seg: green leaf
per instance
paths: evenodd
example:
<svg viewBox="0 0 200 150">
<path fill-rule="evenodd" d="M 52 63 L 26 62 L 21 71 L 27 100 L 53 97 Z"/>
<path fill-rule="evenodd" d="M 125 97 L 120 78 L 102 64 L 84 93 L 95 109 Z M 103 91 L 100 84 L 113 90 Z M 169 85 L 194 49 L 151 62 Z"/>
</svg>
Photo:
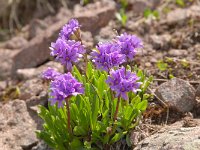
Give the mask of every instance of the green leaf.
<svg viewBox="0 0 200 150">
<path fill-rule="evenodd" d="M 79 125 L 81 126 L 75 126 L 73 130 L 74 135 L 79 136 L 83 136 L 87 135 L 87 131 L 85 130 L 83 126 Z"/>
<path fill-rule="evenodd" d="M 93 75 L 93 71 L 92 64 L 89 60 L 88 62 L 87 67 L 86 77 L 87 75 L 88 79 L 91 79 Z"/>
<path fill-rule="evenodd" d="M 83 144 L 78 138 L 74 138 L 70 144 L 70 149 L 73 150 L 83 150 Z"/>
<path fill-rule="evenodd" d="M 130 136 L 128 133 L 126 136 L 126 142 L 129 147 L 131 147 L 132 146 Z"/>
<path fill-rule="evenodd" d="M 184 0 L 176 0 L 176 4 L 182 7 L 186 6 L 185 5 L 185 4 Z"/>
<path fill-rule="evenodd" d="M 144 100 L 138 104 L 137 108 L 142 111 L 145 111 L 148 105 L 148 101 L 146 100 Z"/>
<path fill-rule="evenodd" d="M 73 73 L 80 82 L 83 82 L 83 78 L 76 66 L 74 64 L 73 69 Z"/>
<path fill-rule="evenodd" d="M 116 142 L 120 140 L 127 132 L 127 131 L 124 132 L 116 133 L 113 138 L 112 138 L 110 142 L 111 144 Z"/>
<path fill-rule="evenodd" d="M 164 62 L 162 60 L 157 62 L 157 66 L 160 71 L 164 71 L 167 70 L 168 66 L 168 64 Z"/>
<path fill-rule="evenodd" d="M 92 104 L 94 104 L 92 107 L 92 125 L 91 126 L 92 130 L 94 130 L 96 126 L 98 116 L 99 106 L 99 99 L 97 98 L 93 100 L 96 101 Z"/>
</svg>

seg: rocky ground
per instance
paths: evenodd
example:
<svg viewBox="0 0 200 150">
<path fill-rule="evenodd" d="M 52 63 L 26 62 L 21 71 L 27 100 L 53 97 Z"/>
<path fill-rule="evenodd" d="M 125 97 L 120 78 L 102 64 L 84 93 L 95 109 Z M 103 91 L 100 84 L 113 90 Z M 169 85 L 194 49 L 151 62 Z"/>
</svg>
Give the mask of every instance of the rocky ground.
<svg viewBox="0 0 200 150">
<path fill-rule="evenodd" d="M 49 148 L 43 142 L 36 138 L 35 130 L 40 129 L 42 122 L 37 115 L 38 105 L 47 105 L 47 86 L 40 77 L 43 70 L 49 66 L 63 73 L 63 67 L 49 56 L 49 47 L 51 42 L 55 40 L 60 29 L 70 18 L 77 18 L 82 26 L 81 26 L 83 41 L 89 51 L 97 42 L 111 39 L 116 36 L 116 32 L 121 33 L 126 32 L 138 35 L 144 41 L 144 48 L 140 51 L 136 57 L 135 62 L 140 68 L 144 69 L 147 74 L 154 76 L 154 81 L 148 91 L 153 96 L 149 101 L 149 106 L 147 110 L 143 115 L 143 119 L 141 125 L 136 128 L 131 134 L 132 143 L 136 149 L 153 150 L 157 149 L 168 150 L 174 149 L 175 150 L 198 150 L 200 147 L 200 118 L 199 120 L 200 112 L 200 2 L 197 0 L 187 1 L 184 7 L 179 6 L 173 2 L 167 1 L 152 0 L 148 1 L 138 0 L 130 0 L 127 10 L 128 21 L 124 28 L 114 15 L 118 12 L 119 5 L 114 1 L 111 0 L 107 1 L 98 1 L 87 5 L 83 7 L 79 3 L 75 4 L 73 9 L 60 8 L 56 15 L 52 16 L 47 16 L 43 19 L 32 19 L 30 23 L 23 27 L 19 33 L 8 40 L 0 43 L 0 126 L 0 149 L 5 150 L 48 150 Z M 145 18 L 143 14 L 146 8 L 155 9 L 159 14 L 159 19 L 152 16 Z"/>
</svg>

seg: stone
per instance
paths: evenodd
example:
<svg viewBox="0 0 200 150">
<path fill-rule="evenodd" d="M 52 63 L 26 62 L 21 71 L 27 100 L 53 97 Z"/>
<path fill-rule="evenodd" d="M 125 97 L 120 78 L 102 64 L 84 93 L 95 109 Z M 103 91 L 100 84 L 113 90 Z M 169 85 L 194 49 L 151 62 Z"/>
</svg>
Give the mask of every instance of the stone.
<svg viewBox="0 0 200 150">
<path fill-rule="evenodd" d="M 37 145 L 32 148 L 31 150 L 54 150 L 50 148 L 49 147 L 46 143 L 45 143 L 42 141 L 40 141 Z"/>
<path fill-rule="evenodd" d="M 41 78 L 42 72 L 46 70 L 49 66 L 50 67 L 54 69 L 59 72 L 63 73 L 64 72 L 64 68 L 63 67 L 60 63 L 52 61 L 51 61 L 49 62 L 48 62 L 45 64 L 37 68 L 30 68 L 22 69 L 18 69 L 16 73 L 16 77 L 19 79 L 24 80 L 30 79 L 38 77 L 39 78 Z"/>
<path fill-rule="evenodd" d="M 5 90 L 7 86 L 7 82 L 5 81 L 0 81 L 0 92 L 4 90 L 4 88 Z"/>
<path fill-rule="evenodd" d="M 149 43 L 151 43 L 154 49 L 158 50 L 162 49 L 160 50 L 165 50 L 169 49 L 170 45 L 171 35 L 167 34 L 159 35 L 157 35 L 153 34 L 155 35 L 150 35 L 149 39 Z"/>
<path fill-rule="evenodd" d="M 28 43 L 28 41 L 24 38 L 20 36 L 15 36 L 17 37 L 14 37 L 10 40 L 9 40 L 2 45 L 4 46 L 0 46 L 6 49 L 13 49 L 11 50 L 15 49 L 19 49 L 25 47 Z"/>
<path fill-rule="evenodd" d="M 43 31 L 48 27 L 48 24 L 43 21 L 39 19 L 34 19 L 30 22 L 29 29 L 29 38 L 31 39 L 38 35 L 39 34 Z"/>
<path fill-rule="evenodd" d="M 138 14 L 143 14 L 145 10 L 145 9 L 150 8 L 151 8 L 151 6 L 149 2 L 144 0 L 135 0 L 130 3 L 132 6 L 132 12 L 135 12 L 133 13 L 140 15 Z"/>
<path fill-rule="evenodd" d="M 198 119 L 192 119 L 199 125 L 192 127 L 183 127 L 183 121 L 180 121 L 173 124 L 169 126 L 164 127 L 162 130 L 162 131 L 157 132 L 141 141 L 140 142 L 134 149 L 135 150 L 156 150 L 160 149 L 165 150 L 199 150 L 200 144 L 200 137 L 199 139 L 200 131 L 200 120 Z"/>
<path fill-rule="evenodd" d="M 99 43 L 100 42 L 104 42 L 109 41 L 115 38 L 116 36 L 116 34 L 114 30 L 113 31 L 115 24 L 113 21 L 110 21 L 108 25 L 109 26 L 104 27 L 99 30 L 99 34 L 96 35 L 94 39 L 95 39 L 95 44 Z"/>
<path fill-rule="evenodd" d="M 49 47 L 51 42 L 55 41 L 58 36 L 58 34 L 63 25 L 68 22 L 68 21 L 71 16 L 71 15 L 68 16 L 66 16 L 61 20 L 50 26 L 45 30 L 40 32 L 41 33 L 36 36 L 30 40 L 29 44 L 13 57 L 12 68 L 12 73 L 13 77 L 15 76 L 17 69 L 30 68 L 38 66 L 42 64 L 47 61 L 50 57 L 50 52 Z M 81 29 L 85 31 L 95 32 L 98 29 L 106 25 L 115 15 L 115 7 L 114 2 L 108 1 L 106 2 L 97 2 L 93 4 L 90 4 L 83 8 L 84 10 L 80 9 L 79 13 L 75 11 L 74 14 L 74 18 L 77 18 L 82 26 Z"/>
<path fill-rule="evenodd" d="M 0 49 L 0 63 L 1 61 L 0 70 L 0 80 L 2 80 L 6 79 L 11 76 L 11 75 L 12 65 L 11 67 L 13 57 L 20 51 L 16 50 L 12 51 L 8 49 Z"/>
<path fill-rule="evenodd" d="M 91 32 L 87 31 L 83 31 L 82 33 L 81 31 L 81 36 L 83 45 L 87 46 L 86 47 L 86 49 L 92 49 L 94 45 L 94 42 Z"/>
<path fill-rule="evenodd" d="M 27 107 L 25 101 L 19 100 L 12 100 L 14 101 L 9 101 L 8 103 L 0 105 L 0 121 L 1 119 L 0 126 L 0 133 L 1 137 L 0 144 L 0 148 L 3 150 L 12 150 L 10 149 L 17 150 L 21 150 L 28 149 L 36 145 L 38 141 L 35 134 L 36 126 L 35 122 L 32 119 L 27 110 Z"/>
<path fill-rule="evenodd" d="M 19 99 L 26 100 L 30 99 L 30 98 L 35 96 L 39 96 L 41 92 L 45 90 L 46 91 L 48 90 L 46 89 L 45 88 L 42 83 L 42 79 L 38 78 L 34 78 L 29 80 L 28 80 L 24 82 L 19 86 L 20 92 L 20 94 Z"/>
<path fill-rule="evenodd" d="M 178 111 L 179 112 L 183 113 L 192 111 L 195 105 L 196 105 L 195 94 L 195 90 L 188 82 L 178 78 L 174 78 L 160 85 L 156 90 L 155 94 L 162 100 L 170 106 L 168 107 L 170 107 Z"/>
<path fill-rule="evenodd" d="M 188 51 L 187 50 L 177 49 L 171 49 L 171 51 L 170 49 L 168 53 L 170 57 L 171 56 L 177 57 L 180 56 L 187 56 L 188 55 Z"/>
<path fill-rule="evenodd" d="M 176 9 L 172 11 L 170 11 L 167 15 L 166 20 L 167 24 L 171 25 L 174 24 L 184 24 L 187 18 L 188 20 L 189 16 L 187 9 Z"/>
<path fill-rule="evenodd" d="M 46 30 L 42 32 L 30 41 L 29 44 L 18 53 L 14 56 L 12 66 L 12 75 L 15 76 L 17 69 L 29 68 L 39 66 L 50 58 L 50 52 L 49 47 L 51 42 L 55 41 L 58 35 L 60 28 L 64 25 L 67 20 L 63 20 L 63 23 L 62 21 L 52 25 Z"/>
<path fill-rule="evenodd" d="M 199 84 L 196 90 L 195 96 L 198 97 L 200 97 L 200 84 Z"/>
<path fill-rule="evenodd" d="M 82 25 L 81 30 L 85 31 L 89 31 L 93 33 L 94 33 L 99 29 L 107 25 L 109 21 L 115 17 L 116 7 L 115 8 L 115 4 L 113 1 L 109 1 L 103 0 L 105 1 L 98 1 L 92 4 L 89 4 L 84 7 L 83 7 L 80 5 L 76 5 L 74 9 L 74 14 L 75 18 L 77 18 L 81 25 Z"/>
</svg>

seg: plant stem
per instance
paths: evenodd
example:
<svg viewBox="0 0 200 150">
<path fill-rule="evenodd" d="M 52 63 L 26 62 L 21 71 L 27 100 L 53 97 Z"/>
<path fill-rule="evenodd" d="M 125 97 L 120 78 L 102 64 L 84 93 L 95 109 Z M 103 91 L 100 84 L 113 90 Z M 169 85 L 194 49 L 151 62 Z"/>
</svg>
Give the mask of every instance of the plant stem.
<svg viewBox="0 0 200 150">
<path fill-rule="evenodd" d="M 113 120 L 114 119 L 115 122 L 117 119 L 117 117 L 119 109 L 120 97 L 119 95 L 118 97 L 116 109 L 114 116 Z"/>
<path fill-rule="evenodd" d="M 70 134 L 71 132 L 70 119 L 70 115 L 69 102 L 69 98 L 66 98 L 66 103 L 67 113 L 67 117 L 68 121 L 67 119 L 68 125 L 68 130 Z"/>
</svg>

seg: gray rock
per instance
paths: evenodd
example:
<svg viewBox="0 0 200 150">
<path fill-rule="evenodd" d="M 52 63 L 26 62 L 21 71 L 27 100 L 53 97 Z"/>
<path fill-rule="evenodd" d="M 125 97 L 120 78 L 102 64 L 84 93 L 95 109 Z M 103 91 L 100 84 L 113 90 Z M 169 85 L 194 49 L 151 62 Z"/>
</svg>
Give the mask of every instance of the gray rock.
<svg viewBox="0 0 200 150">
<path fill-rule="evenodd" d="M 84 7 L 83 7 L 80 5 L 76 5 L 74 9 L 74 14 L 75 18 L 77 18 L 82 26 L 81 29 L 81 30 L 85 31 L 89 31 L 93 33 L 94 33 L 99 29 L 107 25 L 109 21 L 115 17 L 116 8 L 115 7 L 115 3 L 112 1 L 108 1 L 104 0 L 102 1 L 98 1 L 92 4 L 89 4 Z"/>
<path fill-rule="evenodd" d="M 172 49 L 168 52 L 169 56 L 176 56 L 174 57 L 183 56 L 187 56 L 188 55 L 188 51 L 187 50 L 177 49 Z"/>
<path fill-rule="evenodd" d="M 169 49 L 170 45 L 171 35 L 167 34 L 163 34 L 165 35 L 152 35 L 149 37 L 149 41 L 153 46 L 153 48 L 157 50 L 162 49 L 160 50 L 165 50 Z"/>
<path fill-rule="evenodd" d="M 46 61 L 50 58 L 50 52 L 49 47 L 51 42 L 55 41 L 58 36 L 58 33 L 64 24 L 67 23 L 71 15 L 67 16 L 66 15 L 63 19 L 48 27 L 46 30 L 42 31 L 29 42 L 29 44 L 18 53 L 14 56 L 12 64 L 12 72 L 13 76 L 15 76 L 17 69 L 30 68 L 35 67 L 40 65 Z M 87 5 L 84 9 L 80 9 L 79 14 L 76 10 L 74 13 L 74 18 L 77 18 L 82 26 L 81 30 L 94 32 L 98 29 L 106 25 L 114 16 L 115 10 L 115 6 L 113 2 L 109 1 L 107 2 L 97 2 L 93 4 Z"/>
<path fill-rule="evenodd" d="M 19 100 L 15 100 L 13 101 L 9 101 L 8 103 L 0 105 L 0 121 L 1 119 L 0 126 L 0 133 L 1 137 L 0 144 L 0 148 L 3 150 L 22 150 L 26 148 L 30 148 L 37 144 L 38 140 L 35 133 L 36 128 L 36 124 L 35 123 L 30 116 L 28 111 L 26 105 L 25 101 Z"/>
<path fill-rule="evenodd" d="M 31 150 L 54 150 L 50 148 L 49 148 L 47 144 L 42 141 L 40 141 L 37 145 L 32 148 Z"/>
<path fill-rule="evenodd" d="M 60 63 L 52 61 L 49 62 L 37 68 L 30 68 L 22 69 L 18 69 L 16 73 L 17 78 L 24 80 L 31 79 L 37 77 L 41 78 L 41 76 L 42 72 L 46 70 L 49 66 L 50 67 L 54 69 L 59 72 L 63 73 L 64 69 L 62 65 Z"/>
<path fill-rule="evenodd" d="M 85 45 L 87 49 L 92 49 L 94 45 L 93 37 L 92 36 L 91 32 L 87 31 L 83 31 L 85 32 L 81 32 L 81 36 L 83 44 Z"/>
<path fill-rule="evenodd" d="M 200 97 L 200 83 L 196 90 L 195 96 L 198 97 Z"/>
<path fill-rule="evenodd" d="M 2 80 L 7 79 L 10 75 L 11 77 L 11 71 L 12 65 L 11 67 L 13 57 L 19 52 L 18 50 L 12 51 L 8 49 L 0 49 L 0 63 L 1 61 L 0 70 L 0 80 Z"/>
<path fill-rule="evenodd" d="M 1 47 L 7 49 L 19 49 L 25 47 L 28 43 L 28 41 L 24 38 L 21 36 L 18 36 L 14 37 L 10 40 L 4 43 Z"/>
<path fill-rule="evenodd" d="M 42 79 L 37 78 L 33 78 L 33 79 L 28 80 L 23 83 L 22 84 L 19 88 L 20 90 L 20 94 L 19 98 L 23 100 L 27 100 L 31 98 L 31 97 L 38 96 L 39 96 L 41 92 L 45 90 L 47 91 L 42 83 Z"/>
<path fill-rule="evenodd" d="M 200 121 L 199 119 L 197 120 L 193 120 L 196 121 L 198 124 L 198 126 L 194 127 L 181 127 L 183 126 L 183 122 L 178 122 L 164 128 L 160 131 L 146 138 L 140 142 L 134 150 L 199 150 L 200 144 L 200 137 L 199 139 L 200 132 L 200 128 L 199 123 L 200 125 Z"/>
<path fill-rule="evenodd" d="M 37 19 L 33 19 L 30 23 L 29 28 L 29 38 L 31 39 L 39 34 L 48 27 L 48 24 L 41 20 Z"/>
<path fill-rule="evenodd" d="M 170 107 L 175 109 L 180 112 L 187 112 L 192 111 L 192 110 L 196 103 L 195 96 L 195 89 L 187 82 L 181 79 L 177 78 L 174 78 L 160 85 L 156 90 L 156 95 L 170 106 Z"/>
<path fill-rule="evenodd" d="M 95 44 L 100 42 L 104 42 L 109 41 L 116 37 L 116 35 L 114 31 L 113 32 L 114 27 L 113 29 L 114 23 L 113 21 L 110 21 L 108 26 L 101 28 L 98 35 L 95 36 Z"/>
<path fill-rule="evenodd" d="M 168 13 L 167 16 L 166 21 L 169 25 L 174 24 L 184 24 L 187 18 L 188 20 L 189 16 L 187 9 L 175 9 L 175 10 Z"/>
</svg>

